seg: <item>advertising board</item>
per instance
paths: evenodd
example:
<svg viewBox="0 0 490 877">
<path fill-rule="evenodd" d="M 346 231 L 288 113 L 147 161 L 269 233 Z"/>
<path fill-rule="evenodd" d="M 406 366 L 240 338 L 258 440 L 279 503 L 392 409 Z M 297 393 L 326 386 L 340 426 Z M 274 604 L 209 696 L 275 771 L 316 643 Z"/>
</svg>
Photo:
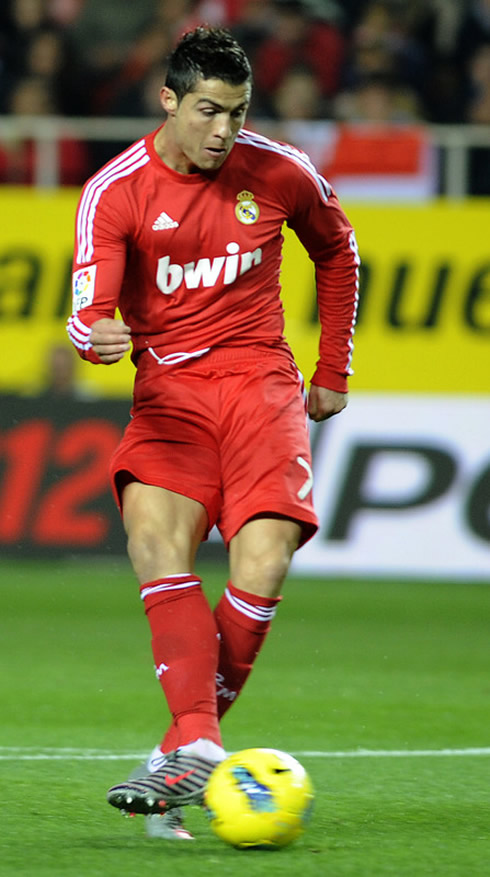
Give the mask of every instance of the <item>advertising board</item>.
<svg viewBox="0 0 490 877">
<path fill-rule="evenodd" d="M 490 581 L 490 405 L 486 397 L 409 394 L 399 395 L 362 393 L 354 398 L 348 416 L 341 415 L 313 431 L 314 449 L 314 496 L 321 527 L 313 540 L 296 554 L 294 565 L 296 571 L 343 576 L 440 577 L 449 579 Z"/>
<path fill-rule="evenodd" d="M 322 524 L 318 536 L 295 557 L 295 567 L 305 572 L 354 575 L 432 575 L 490 579 L 489 563 L 490 307 L 490 260 L 485 230 L 489 204 L 485 200 L 417 205 L 344 205 L 358 236 L 361 256 L 361 290 L 349 406 L 341 415 L 313 430 L 316 503 Z M 129 359 L 108 368 L 76 360 L 77 396 L 90 401 L 63 403 L 61 414 L 43 395 L 50 349 L 66 341 L 65 322 L 71 307 L 71 257 L 73 224 L 78 192 L 1 188 L 0 193 L 0 342 L 2 350 L 0 417 L 0 545 L 32 551 L 57 550 L 123 551 L 124 545 L 119 519 L 104 479 L 107 461 L 127 419 L 134 371 Z M 287 336 L 307 383 L 316 365 L 318 333 L 313 268 L 298 240 L 285 228 L 283 287 Z"/>
</svg>

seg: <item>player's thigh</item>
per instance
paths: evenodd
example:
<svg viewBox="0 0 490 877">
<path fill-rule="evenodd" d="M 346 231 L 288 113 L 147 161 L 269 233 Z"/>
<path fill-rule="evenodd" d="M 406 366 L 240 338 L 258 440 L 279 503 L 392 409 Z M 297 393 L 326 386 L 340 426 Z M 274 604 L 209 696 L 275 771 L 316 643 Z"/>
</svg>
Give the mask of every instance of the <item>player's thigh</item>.
<svg viewBox="0 0 490 877">
<path fill-rule="evenodd" d="M 318 525 L 312 502 L 313 481 L 310 446 L 301 379 L 295 368 L 275 361 L 270 365 L 266 364 L 245 379 L 237 404 L 230 400 L 229 428 L 221 449 L 223 480 L 223 504 L 218 525 L 227 545 L 248 521 L 259 516 L 302 522 L 301 545 L 314 534 Z"/>
<path fill-rule="evenodd" d="M 148 582 L 168 575 L 192 572 L 197 549 L 206 531 L 208 524 L 206 509 L 201 503 L 186 496 L 157 486 L 145 484 L 134 480 L 126 484 L 122 493 L 122 508 L 123 520 L 128 539 L 128 551 L 135 571 L 141 582 Z"/>
<path fill-rule="evenodd" d="M 208 526 L 206 533 L 216 522 L 221 502 L 220 456 L 215 438 L 201 416 L 200 422 L 197 415 L 185 417 L 180 411 L 176 410 L 156 415 L 136 414 L 128 425 L 122 439 L 111 460 L 110 473 L 113 493 L 122 513 L 122 492 L 127 482 L 138 482 L 147 486 L 154 486 L 197 502 L 206 508 Z"/>
</svg>

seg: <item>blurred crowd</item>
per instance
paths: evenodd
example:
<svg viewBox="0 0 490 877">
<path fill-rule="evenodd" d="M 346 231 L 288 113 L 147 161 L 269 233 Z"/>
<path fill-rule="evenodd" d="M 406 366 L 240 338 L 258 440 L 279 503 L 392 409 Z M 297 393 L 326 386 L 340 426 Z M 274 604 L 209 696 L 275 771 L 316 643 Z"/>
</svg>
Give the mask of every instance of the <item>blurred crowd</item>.
<svg viewBox="0 0 490 877">
<path fill-rule="evenodd" d="M 277 120 L 319 120 L 490 124 L 490 0 L 135 0 L 2 0 L 0 11 L 0 114 L 34 115 L 160 117 L 159 90 L 165 75 L 165 58 L 183 32 L 201 22 L 228 26 L 250 55 L 254 70 L 254 92 L 251 118 Z M 70 143 L 62 154 L 63 182 L 79 184 L 96 165 L 116 152 L 113 144 L 108 156 L 86 154 L 84 145 Z M 17 151 L 0 150 L 0 181 L 21 181 L 28 161 Z"/>
</svg>

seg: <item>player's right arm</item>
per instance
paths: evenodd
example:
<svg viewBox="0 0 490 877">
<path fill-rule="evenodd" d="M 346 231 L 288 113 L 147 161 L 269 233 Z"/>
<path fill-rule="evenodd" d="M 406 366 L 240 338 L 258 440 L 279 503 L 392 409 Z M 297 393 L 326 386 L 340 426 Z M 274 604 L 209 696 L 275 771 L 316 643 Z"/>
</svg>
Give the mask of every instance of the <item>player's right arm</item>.
<svg viewBox="0 0 490 877">
<path fill-rule="evenodd" d="M 73 311 L 68 321 L 67 328 L 69 337 L 81 358 L 97 363 L 111 364 L 119 361 L 130 348 L 130 327 L 115 316 L 126 265 L 126 251 L 128 236 L 128 213 L 126 209 L 124 194 L 116 187 L 111 187 L 100 194 L 97 188 L 98 174 L 87 183 L 82 193 L 77 212 L 75 249 L 73 265 Z"/>
</svg>

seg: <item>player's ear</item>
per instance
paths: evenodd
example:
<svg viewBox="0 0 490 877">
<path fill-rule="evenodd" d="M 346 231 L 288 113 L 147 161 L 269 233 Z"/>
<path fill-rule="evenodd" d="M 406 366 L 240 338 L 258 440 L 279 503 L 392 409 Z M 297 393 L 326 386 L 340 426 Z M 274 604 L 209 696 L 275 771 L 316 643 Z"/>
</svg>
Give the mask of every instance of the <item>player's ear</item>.
<svg viewBox="0 0 490 877">
<path fill-rule="evenodd" d="M 176 93 L 171 89 L 166 86 L 162 86 L 160 93 L 160 100 L 162 107 L 169 116 L 174 115 L 178 107 L 178 101 Z"/>
</svg>

